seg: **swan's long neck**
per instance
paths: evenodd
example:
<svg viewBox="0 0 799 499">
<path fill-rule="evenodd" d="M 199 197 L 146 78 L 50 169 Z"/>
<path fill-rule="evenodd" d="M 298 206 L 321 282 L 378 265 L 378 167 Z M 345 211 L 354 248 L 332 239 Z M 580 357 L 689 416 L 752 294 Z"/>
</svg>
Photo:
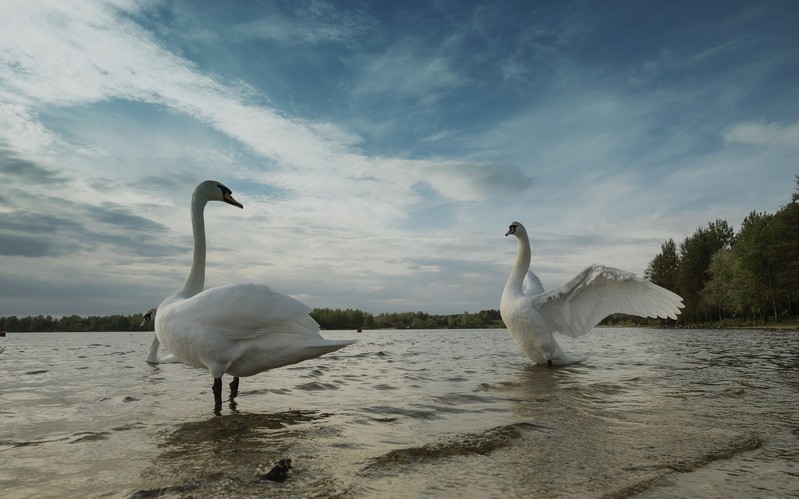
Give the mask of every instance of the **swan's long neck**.
<svg viewBox="0 0 799 499">
<path fill-rule="evenodd" d="M 193 296 L 203 291 L 204 283 L 206 260 L 206 242 L 204 222 L 204 210 L 207 200 L 195 191 L 192 197 L 191 212 L 194 244 L 193 253 L 193 259 L 189 274 L 185 282 L 179 291 L 184 297 L 188 297 Z"/>
<path fill-rule="evenodd" d="M 522 289 L 524 279 L 529 268 L 531 259 L 531 252 L 528 238 L 525 233 L 517 235 L 518 243 L 518 248 L 517 257 L 514 265 L 505 287 L 505 293 L 514 293 L 519 294 L 523 293 Z"/>
</svg>

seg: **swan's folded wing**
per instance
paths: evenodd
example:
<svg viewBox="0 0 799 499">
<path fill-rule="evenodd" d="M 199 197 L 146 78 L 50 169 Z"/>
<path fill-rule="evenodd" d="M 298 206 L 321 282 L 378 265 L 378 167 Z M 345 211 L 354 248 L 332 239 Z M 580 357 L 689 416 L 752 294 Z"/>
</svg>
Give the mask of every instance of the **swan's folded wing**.
<svg viewBox="0 0 799 499">
<path fill-rule="evenodd" d="M 587 333 L 603 319 L 614 313 L 621 313 L 643 317 L 676 318 L 683 306 L 681 297 L 670 291 L 638 277 L 631 273 L 601 265 L 593 265 L 588 267 L 574 278 L 559 288 L 536 298 L 539 307 L 553 322 L 557 331 L 574 337 Z"/>
<path fill-rule="evenodd" d="M 531 271 L 528 270 L 523 282 L 523 293 L 528 296 L 532 296 L 540 294 L 546 292 L 538 276 Z"/>
<path fill-rule="evenodd" d="M 208 289 L 184 301 L 180 306 L 184 308 L 181 313 L 192 316 L 192 322 L 206 326 L 211 326 L 220 333 L 235 339 L 254 338 L 271 330 L 306 335 L 319 338 L 319 325 L 310 315 L 311 309 L 292 297 L 275 291 L 264 285 L 250 284 L 232 284 Z"/>
</svg>

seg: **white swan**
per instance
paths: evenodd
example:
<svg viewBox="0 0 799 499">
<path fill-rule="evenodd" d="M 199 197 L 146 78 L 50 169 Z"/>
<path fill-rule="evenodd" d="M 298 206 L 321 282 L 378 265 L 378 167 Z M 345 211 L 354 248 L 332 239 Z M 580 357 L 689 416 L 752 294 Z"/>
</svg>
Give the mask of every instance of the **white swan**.
<svg viewBox="0 0 799 499">
<path fill-rule="evenodd" d="M 194 242 L 193 260 L 189 274 L 184 284 L 158 306 L 155 321 L 156 339 L 169 351 L 191 366 L 209 369 L 214 379 L 213 389 L 216 409 L 221 408 L 221 380 L 223 373 L 235 377 L 230 384 L 230 399 L 232 403 L 238 392 L 239 377 L 253 375 L 266 370 L 300 362 L 342 348 L 355 340 L 326 340 L 319 333 L 319 326 L 309 314 L 310 308 L 289 296 L 274 291 L 265 285 L 247 284 L 232 284 L 203 291 L 206 251 L 204 220 L 204 207 L 208 201 L 221 201 L 243 208 L 232 196 L 231 190 L 216 181 L 205 181 L 198 185 L 193 194 L 191 208 Z"/>
<path fill-rule="evenodd" d="M 645 317 L 676 318 L 683 306 L 681 296 L 627 272 L 601 265 L 589 266 L 570 281 L 553 291 L 545 292 L 537 276 L 528 270 L 531 257 L 530 244 L 524 225 L 514 221 L 505 235 L 514 235 L 518 240 L 518 252 L 516 261 L 503 292 L 500 308 L 501 316 L 507 328 L 519 346 L 530 359 L 539 364 L 564 365 L 582 361 L 564 353 L 553 337 L 554 331 L 575 337 L 587 333 L 605 317 L 616 312 Z"/>
<path fill-rule="evenodd" d="M 161 358 L 158 357 L 158 352 L 160 345 L 160 343 L 157 336 L 154 336 L 148 355 L 146 362 L 153 364 L 178 363 L 183 363 L 175 354 L 169 354 Z M 139 327 L 143 327 L 155 318 L 157 311 L 155 308 L 150 308 L 143 316 L 143 320 Z"/>
</svg>

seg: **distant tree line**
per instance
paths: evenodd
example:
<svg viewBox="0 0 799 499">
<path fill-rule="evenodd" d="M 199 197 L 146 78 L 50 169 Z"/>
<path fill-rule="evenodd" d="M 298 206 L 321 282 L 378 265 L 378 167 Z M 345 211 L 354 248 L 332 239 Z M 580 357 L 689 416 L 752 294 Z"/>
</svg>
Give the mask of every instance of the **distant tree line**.
<svg viewBox="0 0 799 499">
<path fill-rule="evenodd" d="M 326 309 L 315 309 L 311 314 L 317 321 L 323 329 L 439 329 L 448 328 L 452 329 L 475 328 L 500 328 L 505 327 L 498 310 L 484 310 L 477 313 L 464 312 L 460 314 L 444 315 L 435 315 L 420 311 L 415 312 L 383 313 L 376 315 L 358 310 L 347 309 L 345 310 L 324 308 Z"/>
<path fill-rule="evenodd" d="M 0 331 L 11 332 L 90 332 L 113 331 L 132 331 L 143 330 L 139 326 L 143 320 L 142 313 L 131 315 L 89 316 L 83 317 L 76 315 L 65 316 L 60 318 L 54 318 L 50 316 L 28 316 L 19 318 L 15 316 L 5 317 L 0 317 Z"/>
<path fill-rule="evenodd" d="M 723 325 L 732 321 L 753 323 L 780 322 L 780 317 L 799 315 L 799 175 L 795 177 L 796 187 L 790 202 L 773 214 L 753 211 L 743 221 L 737 235 L 725 220 L 717 219 L 704 227 L 700 227 L 678 245 L 671 239 L 662 244 L 660 251 L 649 264 L 644 275 L 647 279 L 681 295 L 686 303 L 680 321 L 691 323 L 719 322 Z"/>
<path fill-rule="evenodd" d="M 376 315 L 356 309 L 334 309 L 324 308 L 312 310 L 311 314 L 323 329 L 331 330 L 358 329 L 409 329 L 478 328 L 500 328 L 504 327 L 498 310 L 486 310 L 475 313 L 464 312 L 460 314 L 448 315 L 433 315 L 423 312 L 383 313 Z M 13 332 L 88 332 L 153 330 L 153 321 L 143 328 L 139 327 L 143 319 L 142 314 L 126 315 L 96 316 L 82 317 L 74 315 L 57 318 L 50 316 L 0 317 L 0 331 Z"/>
</svg>

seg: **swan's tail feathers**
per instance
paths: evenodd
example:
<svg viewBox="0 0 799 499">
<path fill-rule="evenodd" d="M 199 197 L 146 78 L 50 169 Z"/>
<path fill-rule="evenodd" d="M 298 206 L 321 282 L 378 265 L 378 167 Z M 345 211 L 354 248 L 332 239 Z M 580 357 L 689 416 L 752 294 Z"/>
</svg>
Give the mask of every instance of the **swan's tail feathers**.
<svg viewBox="0 0 799 499">
<path fill-rule="evenodd" d="M 335 345 L 335 349 L 339 349 L 357 342 L 357 340 L 326 340 L 327 342 L 334 343 Z"/>
<path fill-rule="evenodd" d="M 256 342 L 246 346 L 246 354 L 233 361 L 231 365 L 225 368 L 225 372 L 233 376 L 250 376 L 266 370 L 294 364 L 330 353 L 352 344 L 356 340 L 327 340 L 320 337 L 312 338 L 291 332 L 273 333 L 266 342 Z"/>
<path fill-rule="evenodd" d="M 305 348 L 314 352 L 314 353 L 318 352 L 317 355 L 321 355 L 335 351 L 347 346 L 355 342 L 357 340 L 324 340 L 324 343 L 314 344 L 309 345 Z"/>
</svg>

